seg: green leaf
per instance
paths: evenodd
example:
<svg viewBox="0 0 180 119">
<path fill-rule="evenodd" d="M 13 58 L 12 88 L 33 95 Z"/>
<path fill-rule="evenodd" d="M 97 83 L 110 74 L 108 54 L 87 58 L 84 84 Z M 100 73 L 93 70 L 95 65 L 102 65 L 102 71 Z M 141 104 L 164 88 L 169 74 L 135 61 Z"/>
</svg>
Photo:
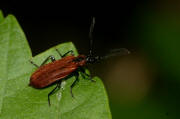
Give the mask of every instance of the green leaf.
<svg viewBox="0 0 180 119">
<path fill-rule="evenodd" d="M 4 19 L 4 17 L 2 11 L 0 9 L 0 21 L 1 23 Z"/>
<path fill-rule="evenodd" d="M 76 98 L 72 98 L 70 92 L 70 86 L 75 79 L 76 78 L 72 77 L 67 80 L 63 80 L 61 84 L 61 89 L 59 90 L 50 97 L 51 101 L 51 107 L 48 106 L 47 95 L 56 85 L 53 85 L 44 89 L 36 89 L 32 87 L 28 86 L 31 74 L 37 69 L 33 65 L 28 62 L 31 58 L 36 64 L 40 64 L 46 57 L 50 55 L 55 55 L 56 59 L 60 59 L 57 52 L 55 51 L 55 47 L 59 49 L 62 54 L 72 49 L 75 53 L 75 55 L 78 55 L 76 49 L 72 43 L 70 42 L 58 45 L 34 57 L 32 57 L 31 51 L 29 47 L 28 43 L 23 32 L 14 16 L 8 15 L 0 24 L 0 67 L 1 65 L 0 72 L 0 119 L 111 119 L 111 115 L 109 107 L 107 95 L 105 89 L 101 80 L 97 77 L 93 78 L 97 82 L 91 82 L 90 80 L 84 79 L 80 76 L 80 80 L 77 84 L 73 89 L 73 93 Z M 0 18 L 3 18 L 1 12 L 0 14 Z"/>
</svg>

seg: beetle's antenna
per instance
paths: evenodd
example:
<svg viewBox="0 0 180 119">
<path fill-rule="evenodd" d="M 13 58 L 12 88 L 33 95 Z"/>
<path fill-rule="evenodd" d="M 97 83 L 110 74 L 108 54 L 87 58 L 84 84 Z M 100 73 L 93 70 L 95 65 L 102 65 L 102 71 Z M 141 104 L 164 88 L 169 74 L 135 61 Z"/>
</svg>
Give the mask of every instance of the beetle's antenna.
<svg viewBox="0 0 180 119">
<path fill-rule="evenodd" d="M 95 21 L 95 17 L 93 17 L 91 23 L 89 33 L 90 44 L 90 48 L 89 55 L 92 56 L 93 54 L 93 38 L 92 34 L 94 29 Z"/>
<path fill-rule="evenodd" d="M 118 49 L 114 49 L 110 51 L 107 55 L 100 57 L 100 59 L 106 59 L 113 56 L 121 56 L 130 54 L 130 51 L 125 48 L 122 48 Z"/>
</svg>

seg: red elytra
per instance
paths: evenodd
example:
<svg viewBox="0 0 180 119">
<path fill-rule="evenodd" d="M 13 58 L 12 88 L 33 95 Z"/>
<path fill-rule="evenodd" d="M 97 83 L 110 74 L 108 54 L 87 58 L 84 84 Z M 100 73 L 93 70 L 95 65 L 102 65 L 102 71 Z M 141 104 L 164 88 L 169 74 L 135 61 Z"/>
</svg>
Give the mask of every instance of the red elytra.
<svg viewBox="0 0 180 119">
<path fill-rule="evenodd" d="M 30 79 L 30 83 L 29 85 L 34 87 L 37 88 L 43 88 L 48 86 L 57 81 L 62 79 L 66 77 L 77 69 L 78 67 L 83 66 L 86 64 L 86 56 L 82 55 L 80 55 L 76 57 L 74 56 L 67 56 L 63 58 L 50 63 L 44 65 L 39 68 L 32 74 Z M 79 61 L 76 60 L 79 59 L 83 59 Z"/>
</svg>

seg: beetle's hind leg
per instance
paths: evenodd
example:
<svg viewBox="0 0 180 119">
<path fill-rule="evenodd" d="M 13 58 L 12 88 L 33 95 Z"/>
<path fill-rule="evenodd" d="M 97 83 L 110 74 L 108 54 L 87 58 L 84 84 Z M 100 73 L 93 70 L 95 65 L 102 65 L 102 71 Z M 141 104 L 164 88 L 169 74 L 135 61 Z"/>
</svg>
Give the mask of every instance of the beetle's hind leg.
<svg viewBox="0 0 180 119">
<path fill-rule="evenodd" d="M 72 93 L 72 88 L 74 87 L 77 82 L 79 82 L 79 78 L 77 77 L 79 77 L 79 73 L 77 72 L 75 72 L 75 79 L 73 83 L 72 82 L 70 89 L 71 95 L 74 99 L 73 91 Z"/>
<path fill-rule="evenodd" d="M 60 84 L 62 83 L 58 82 L 56 86 L 48 95 L 48 103 L 50 107 L 51 105 L 50 100 L 50 96 L 55 92 L 57 88 L 60 89 Z"/>
</svg>

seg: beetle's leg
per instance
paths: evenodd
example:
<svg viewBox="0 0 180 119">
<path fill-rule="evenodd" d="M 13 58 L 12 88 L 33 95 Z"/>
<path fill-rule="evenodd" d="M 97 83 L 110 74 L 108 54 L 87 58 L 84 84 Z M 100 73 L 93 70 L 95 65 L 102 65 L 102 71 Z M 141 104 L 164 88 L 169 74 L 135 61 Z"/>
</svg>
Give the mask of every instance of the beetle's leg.
<svg viewBox="0 0 180 119">
<path fill-rule="evenodd" d="M 29 60 L 31 64 L 32 64 L 36 67 L 38 68 L 40 67 L 31 60 Z"/>
<path fill-rule="evenodd" d="M 92 79 L 92 78 L 89 74 L 81 72 L 82 77 L 83 77 L 85 80 L 87 76 L 89 78 L 87 79 L 93 82 L 97 82 L 96 81 Z"/>
<path fill-rule="evenodd" d="M 77 71 L 75 74 L 75 78 L 76 78 L 73 83 L 72 82 L 70 89 L 71 95 L 74 99 L 74 96 L 72 92 L 72 89 L 79 80 L 78 76 L 79 78 L 79 75 Z"/>
<path fill-rule="evenodd" d="M 62 55 L 62 57 L 65 57 L 67 54 L 71 53 L 71 55 L 75 55 L 74 54 L 73 50 L 71 50 Z"/>
<path fill-rule="evenodd" d="M 45 59 L 40 66 L 43 66 L 50 58 L 52 62 L 56 61 L 54 56 L 51 55 Z"/>
<path fill-rule="evenodd" d="M 56 49 L 56 50 L 62 59 L 63 56 L 57 48 Z"/>
<path fill-rule="evenodd" d="M 55 57 L 51 55 L 50 56 L 46 58 L 40 66 L 39 66 L 36 64 L 31 60 L 29 60 L 31 64 L 32 64 L 36 67 L 38 68 L 43 65 L 44 65 L 50 58 L 53 63 L 55 61 Z"/>
<path fill-rule="evenodd" d="M 92 79 L 92 77 L 88 74 L 86 73 L 84 68 L 80 68 L 80 71 L 82 72 L 80 72 L 83 78 L 86 79 L 85 75 L 86 76 L 87 76 L 89 80 L 93 81 L 91 82 L 96 82 L 96 81 Z"/>
<path fill-rule="evenodd" d="M 71 55 L 75 55 L 74 54 L 73 50 L 71 50 L 62 55 L 58 49 L 56 47 L 56 50 L 60 56 L 61 58 L 66 56 L 67 54 L 71 53 Z"/>
<path fill-rule="evenodd" d="M 57 88 L 60 88 L 60 83 L 57 83 L 56 87 L 48 94 L 48 101 L 49 107 L 51 105 L 50 100 L 50 96 L 55 92 Z"/>
</svg>

